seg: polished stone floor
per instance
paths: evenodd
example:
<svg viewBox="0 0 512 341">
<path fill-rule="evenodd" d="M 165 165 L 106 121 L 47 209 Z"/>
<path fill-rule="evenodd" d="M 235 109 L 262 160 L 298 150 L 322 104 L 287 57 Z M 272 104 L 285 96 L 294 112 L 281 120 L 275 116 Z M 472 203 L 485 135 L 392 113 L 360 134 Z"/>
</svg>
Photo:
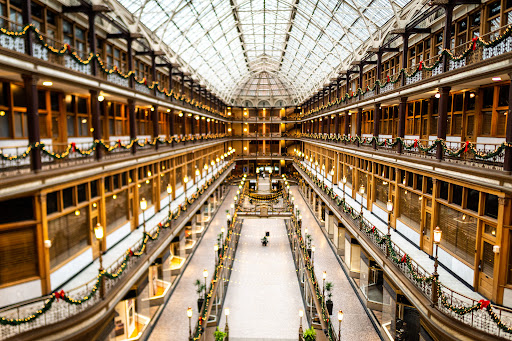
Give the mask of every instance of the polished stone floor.
<svg viewBox="0 0 512 341">
<path fill-rule="evenodd" d="M 297 340 L 299 325 L 299 310 L 304 308 L 284 222 L 282 219 L 255 219 L 244 219 L 241 236 L 225 301 L 224 306 L 230 309 L 229 319 L 229 340 Z M 270 233 L 269 243 L 265 248 L 260 242 L 266 231 Z M 225 319 L 223 315 L 220 325 L 224 329 Z"/>
</svg>

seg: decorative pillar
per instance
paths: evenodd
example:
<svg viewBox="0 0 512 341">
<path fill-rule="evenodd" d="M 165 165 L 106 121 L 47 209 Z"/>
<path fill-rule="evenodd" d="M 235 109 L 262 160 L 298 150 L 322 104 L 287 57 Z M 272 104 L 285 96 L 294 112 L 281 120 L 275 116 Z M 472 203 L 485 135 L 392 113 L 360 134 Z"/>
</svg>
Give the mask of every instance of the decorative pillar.
<svg viewBox="0 0 512 341">
<path fill-rule="evenodd" d="M 350 123 L 351 116 L 349 111 L 347 110 L 345 113 L 344 131 L 344 135 L 348 136 L 349 135 L 350 135 L 349 127 Z"/>
<path fill-rule="evenodd" d="M 362 107 L 360 107 L 357 109 L 356 126 L 356 134 L 360 139 L 362 136 L 362 132 L 361 134 L 362 128 Z M 356 145 L 359 146 L 359 142 L 358 140 Z"/>
<path fill-rule="evenodd" d="M 31 2 L 31 0 L 23 0 L 22 3 L 22 21 L 24 26 L 28 25 L 32 23 Z M 33 54 L 33 35 L 32 33 L 29 29 L 25 35 L 25 51 L 27 55 L 32 56 Z"/>
<path fill-rule="evenodd" d="M 438 90 L 440 94 L 438 111 L 437 132 L 437 139 L 436 156 L 437 160 L 442 160 L 444 152 L 442 144 L 440 140 L 446 140 L 447 120 L 447 116 L 449 101 L 451 87 L 442 87 Z"/>
<path fill-rule="evenodd" d="M 334 131 L 335 135 L 338 135 L 339 133 L 339 114 L 335 114 L 334 125 Z M 339 91 L 339 86 L 338 89 Z"/>
<path fill-rule="evenodd" d="M 445 10 L 445 17 L 443 37 L 443 49 L 450 50 L 451 46 L 451 28 L 452 24 L 453 12 L 454 4 L 447 4 L 443 6 Z M 443 54 L 443 72 L 447 72 L 449 69 L 449 59 L 448 54 Z"/>
<path fill-rule="evenodd" d="M 41 170 L 41 149 L 39 146 L 35 147 L 35 144 L 40 144 L 40 126 L 38 108 L 38 94 L 37 87 L 38 77 L 31 74 L 24 74 L 22 77 L 24 81 L 25 93 L 27 109 L 28 141 L 29 145 L 33 146 L 30 154 L 31 166 L 32 171 L 37 172 Z"/>
<path fill-rule="evenodd" d="M 91 117 L 93 132 L 93 141 L 100 141 L 102 137 L 101 127 L 100 112 L 100 103 L 98 99 L 99 91 L 94 89 L 90 90 L 91 113 Z M 97 147 L 95 151 L 96 160 L 100 160 L 102 157 L 102 153 L 103 151 L 101 147 Z"/>
<path fill-rule="evenodd" d="M 405 135 L 405 125 L 406 113 L 407 97 L 401 97 L 400 99 L 398 116 L 399 116 L 397 135 L 397 139 L 403 139 Z M 397 147 L 397 151 L 398 153 L 402 153 L 403 146 L 402 146 L 401 142 L 398 142 Z"/>
<path fill-rule="evenodd" d="M 376 54 L 377 58 L 376 75 L 376 80 L 380 80 L 382 77 L 382 50 L 379 49 L 378 53 L 377 51 Z M 380 92 L 380 86 L 375 86 L 375 90 L 374 91 L 375 95 L 379 94 Z M 376 81 L 375 84 L 377 84 Z"/>
<path fill-rule="evenodd" d="M 407 69 L 408 65 L 408 44 L 409 34 L 410 33 L 406 32 L 402 34 L 403 43 L 402 44 L 403 48 L 402 53 L 402 67 L 403 69 Z M 401 79 L 401 86 L 404 86 L 406 80 L 404 75 L 402 72 Z"/>
<path fill-rule="evenodd" d="M 374 136 L 373 143 L 373 149 L 377 149 L 377 140 L 379 136 L 380 132 L 381 109 L 380 103 L 375 103 L 374 108 L 374 115 L 373 120 L 374 118 L 373 131 L 373 138 Z"/>
<path fill-rule="evenodd" d="M 135 112 L 135 100 L 131 98 L 129 98 L 127 102 L 127 106 L 129 122 L 129 131 L 130 139 L 131 141 L 135 141 L 137 137 L 137 130 Z M 131 152 L 133 154 L 137 153 L 136 152 L 137 143 L 134 142 L 132 145 Z"/>
<path fill-rule="evenodd" d="M 155 142 L 155 150 L 158 150 L 158 146 L 159 128 L 159 120 L 158 105 L 156 105 L 152 107 L 151 115 L 152 123 L 153 130 L 152 128 L 153 137 L 153 141 Z"/>
</svg>

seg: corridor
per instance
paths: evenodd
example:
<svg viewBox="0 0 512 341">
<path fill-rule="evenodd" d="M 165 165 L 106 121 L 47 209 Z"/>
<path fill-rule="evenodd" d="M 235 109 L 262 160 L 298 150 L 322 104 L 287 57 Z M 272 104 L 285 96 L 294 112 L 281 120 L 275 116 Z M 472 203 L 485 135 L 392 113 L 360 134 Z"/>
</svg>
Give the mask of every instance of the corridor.
<svg viewBox="0 0 512 341">
<path fill-rule="evenodd" d="M 225 301 L 224 307 L 230 309 L 229 321 L 230 341 L 245 340 L 297 340 L 299 325 L 298 311 L 304 308 L 284 222 L 280 219 L 244 219 L 241 236 Z M 262 247 L 261 239 L 266 231 L 270 233 L 268 246 Z M 225 325 L 225 317 L 223 315 L 220 325 L 222 329 Z M 303 329 L 308 328 L 303 320 Z"/>
</svg>

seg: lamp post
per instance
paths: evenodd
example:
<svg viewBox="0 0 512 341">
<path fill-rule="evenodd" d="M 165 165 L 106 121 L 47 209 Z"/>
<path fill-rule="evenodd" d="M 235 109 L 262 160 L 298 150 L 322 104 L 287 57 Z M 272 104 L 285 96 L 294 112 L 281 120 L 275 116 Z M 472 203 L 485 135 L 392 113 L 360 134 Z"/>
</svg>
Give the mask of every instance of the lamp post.
<svg viewBox="0 0 512 341">
<path fill-rule="evenodd" d="M 227 222 L 227 226 L 230 226 L 231 222 L 231 215 L 229 212 L 226 214 Z"/>
<path fill-rule="evenodd" d="M 169 217 L 171 214 L 171 201 L 172 187 L 169 183 L 167 186 L 167 191 L 169 200 L 168 207 Z"/>
<path fill-rule="evenodd" d="M 299 311 L 300 324 L 299 327 L 299 340 L 303 339 L 301 338 L 303 333 L 302 324 L 302 318 L 304 314 L 304 312 L 301 308 Z"/>
<path fill-rule="evenodd" d="M 220 245 L 216 244 L 214 246 L 215 256 L 216 264 L 218 260 L 219 246 Z"/>
<path fill-rule="evenodd" d="M 94 229 L 94 232 L 95 236 L 99 243 L 99 251 L 100 249 L 99 258 L 99 273 L 102 273 L 104 269 L 103 270 L 103 266 L 102 253 L 103 255 L 102 248 L 102 242 L 104 235 L 104 231 L 103 226 L 99 223 L 98 222 Z M 101 281 L 100 292 L 101 299 L 102 298 L 104 298 L 105 290 L 105 284 L 104 286 L 105 281 L 103 278 Z"/>
<path fill-rule="evenodd" d="M 185 204 L 187 201 L 187 184 L 189 180 L 188 176 L 186 174 L 185 177 L 184 176 L 183 181 L 185 185 Z"/>
<path fill-rule="evenodd" d="M 314 265 L 314 254 L 316 249 L 315 245 L 312 245 L 311 249 L 312 251 L 312 255 L 311 257 L 312 261 L 312 265 Z"/>
<path fill-rule="evenodd" d="M 230 206 L 231 210 L 231 214 L 234 214 L 234 204 L 233 202 Z"/>
<path fill-rule="evenodd" d="M 229 330 L 228 321 L 228 317 L 230 313 L 230 309 L 229 308 L 225 308 L 224 310 L 226 321 L 225 326 L 225 330 L 223 331 L 227 334 L 225 338 L 225 341 L 228 341 L 229 339 Z"/>
<path fill-rule="evenodd" d="M 331 189 L 333 189 L 334 183 L 334 172 L 335 174 L 334 170 L 334 166 L 331 170 L 330 175 L 331 173 Z"/>
<path fill-rule="evenodd" d="M 346 176 L 343 176 L 342 180 L 343 186 L 343 201 L 345 205 L 345 187 L 347 180 Z"/>
<path fill-rule="evenodd" d="M 192 335 L 191 324 L 191 320 L 193 313 L 193 311 L 191 307 L 188 307 L 187 312 L 187 316 L 189 320 L 189 340 L 192 340 Z"/>
<path fill-rule="evenodd" d="M 361 185 L 359 192 L 361 196 L 361 207 L 360 217 L 361 219 L 360 224 L 360 228 L 362 231 L 363 221 L 363 202 L 365 189 L 364 185 Z"/>
<path fill-rule="evenodd" d="M 208 273 L 207 269 L 204 269 L 203 272 L 204 282 L 205 286 L 204 299 L 206 300 L 207 285 L 206 282 L 207 284 Z"/>
<path fill-rule="evenodd" d="M 327 275 L 326 271 L 324 271 L 322 275 L 323 283 L 323 292 L 322 294 L 325 299 L 325 282 Z"/>
<path fill-rule="evenodd" d="M 143 197 L 140 202 L 140 207 L 142 211 L 143 215 L 143 233 L 145 236 L 146 232 L 146 226 L 145 215 L 145 211 L 147 208 L 147 202 L 145 198 Z"/>
<path fill-rule="evenodd" d="M 224 243 L 223 236 L 225 231 L 225 227 L 221 227 L 221 244 L 222 242 L 221 246 L 223 247 L 224 246 L 223 243 Z"/>
<path fill-rule="evenodd" d="M 434 236 L 435 252 L 434 271 L 433 275 L 434 279 L 432 282 L 432 305 L 436 307 L 438 300 L 438 281 L 439 275 L 437 271 L 438 265 L 438 250 L 439 244 L 441 240 L 442 234 L 442 230 L 437 226 L 434 231 Z"/>
<path fill-rule="evenodd" d="M 200 173 L 199 169 L 196 168 L 195 174 L 196 176 L 195 180 L 196 184 L 198 182 L 197 178 L 200 178 Z"/>
<path fill-rule="evenodd" d="M 391 232 L 390 234 L 391 228 L 391 222 L 390 224 L 391 217 L 391 213 L 393 209 L 393 202 L 390 200 L 389 199 L 386 206 L 388 213 L 388 224 L 387 229 L 388 227 L 387 234 L 388 241 L 392 240 L 391 239 Z M 389 257 L 389 243 L 386 246 L 386 256 Z"/>
<path fill-rule="evenodd" d="M 342 340 L 341 339 L 341 323 L 343 319 L 344 315 L 344 314 L 341 309 L 340 311 L 339 309 L 338 314 L 339 327 L 338 334 L 338 341 Z"/>
</svg>

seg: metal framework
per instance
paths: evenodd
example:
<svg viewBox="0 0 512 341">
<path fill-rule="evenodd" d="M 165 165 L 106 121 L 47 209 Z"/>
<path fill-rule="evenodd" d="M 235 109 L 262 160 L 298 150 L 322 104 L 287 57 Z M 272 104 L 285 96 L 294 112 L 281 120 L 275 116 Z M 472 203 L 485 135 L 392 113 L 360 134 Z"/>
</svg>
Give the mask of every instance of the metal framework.
<svg viewBox="0 0 512 341">
<path fill-rule="evenodd" d="M 380 45 L 390 30 L 404 27 L 426 4 L 425 0 L 217 0 L 201 1 L 174 0 L 108 0 L 107 2 L 114 10 L 112 17 L 134 32 L 141 32 L 151 46 L 165 52 L 171 61 L 182 65 L 185 72 L 189 72 L 229 104 L 239 100 L 283 100 L 287 103 L 300 103 L 349 66 L 352 61 L 360 60 L 368 49 Z"/>
</svg>

